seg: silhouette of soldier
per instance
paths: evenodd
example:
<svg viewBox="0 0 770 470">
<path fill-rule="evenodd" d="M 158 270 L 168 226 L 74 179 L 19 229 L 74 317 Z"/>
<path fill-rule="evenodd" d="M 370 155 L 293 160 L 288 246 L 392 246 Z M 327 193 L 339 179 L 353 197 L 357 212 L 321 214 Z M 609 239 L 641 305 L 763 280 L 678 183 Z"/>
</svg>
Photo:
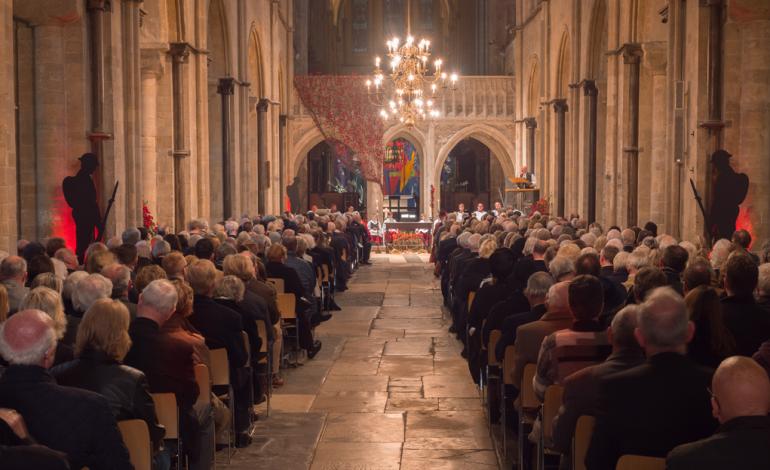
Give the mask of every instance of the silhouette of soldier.
<svg viewBox="0 0 770 470">
<path fill-rule="evenodd" d="M 300 180 L 298 176 L 294 178 L 294 179 L 292 184 L 287 186 L 287 195 L 289 199 L 290 205 L 290 209 L 292 213 L 296 214 L 300 213 Z"/>
<path fill-rule="evenodd" d="M 79 260 L 83 263 L 83 257 L 88 246 L 95 241 L 95 229 L 99 226 L 101 218 L 97 200 L 97 195 L 95 186 L 91 176 L 98 167 L 98 161 L 96 155 L 92 153 L 85 153 L 79 159 L 81 167 L 76 175 L 67 177 L 63 181 L 63 192 L 66 202 L 72 209 L 72 215 L 76 225 L 76 252 Z"/>
<path fill-rule="evenodd" d="M 749 186 L 749 177 L 743 173 L 736 173 L 730 165 L 730 159 L 732 155 L 725 150 L 721 149 L 713 153 L 711 157 L 711 162 L 713 166 L 714 182 L 712 203 L 710 212 L 711 226 L 710 231 L 715 241 L 721 238 L 731 239 L 739 212 L 739 206 L 746 197 Z"/>
</svg>

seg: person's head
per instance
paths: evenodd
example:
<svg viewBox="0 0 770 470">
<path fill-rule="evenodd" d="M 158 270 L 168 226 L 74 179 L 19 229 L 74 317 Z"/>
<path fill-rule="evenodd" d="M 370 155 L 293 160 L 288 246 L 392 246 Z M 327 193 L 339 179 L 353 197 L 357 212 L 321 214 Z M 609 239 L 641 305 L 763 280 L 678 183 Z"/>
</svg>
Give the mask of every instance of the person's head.
<svg viewBox="0 0 770 470">
<path fill-rule="evenodd" d="M 636 234 L 633 229 L 627 228 L 622 231 L 620 235 L 621 235 L 621 240 L 624 246 L 634 246 L 636 238 Z"/>
<path fill-rule="evenodd" d="M 758 279 L 758 267 L 750 256 L 744 252 L 736 251 L 729 256 L 724 266 L 724 285 L 725 289 L 729 295 L 742 297 L 751 296 L 757 287 Z"/>
<path fill-rule="evenodd" d="M 644 230 L 650 233 L 652 237 L 657 237 L 658 232 L 657 234 L 658 229 L 657 225 L 653 222 L 652 221 L 648 221 L 644 226 Z"/>
<path fill-rule="evenodd" d="M 641 306 L 639 317 L 639 325 L 635 332 L 636 339 L 645 351 L 648 357 L 661 352 L 677 352 L 682 354 L 686 353 L 686 346 L 692 338 L 694 333 L 694 324 L 689 321 L 686 306 L 683 298 L 671 288 L 666 286 L 653 290 Z"/>
<path fill-rule="evenodd" d="M 55 269 L 52 261 L 47 255 L 41 254 L 32 257 L 29 261 L 27 267 L 27 284 L 29 286 L 34 278 L 40 274 L 45 273 L 55 273 Z"/>
<path fill-rule="evenodd" d="M 608 331 L 608 338 L 612 345 L 614 352 L 620 351 L 639 350 L 640 347 L 637 341 L 634 333 L 638 325 L 638 318 L 640 310 L 640 306 L 631 304 L 624 307 L 614 316 Z"/>
<path fill-rule="evenodd" d="M 639 249 L 635 250 L 629 255 L 626 263 L 626 267 L 630 275 L 631 274 L 636 274 L 640 270 L 645 267 L 649 265 L 648 251 L 642 250 L 641 247 Z"/>
<path fill-rule="evenodd" d="M 129 289 L 131 285 L 131 270 L 126 266 L 118 263 L 114 263 L 103 268 L 101 274 L 112 282 L 112 293 L 111 297 L 115 299 L 123 299 L 127 298 Z"/>
<path fill-rule="evenodd" d="M 572 313 L 576 320 L 582 320 L 584 321 L 596 319 L 603 309 L 603 288 L 600 280 L 595 276 L 588 274 L 583 274 L 575 277 L 569 284 L 569 306 Z"/>
<path fill-rule="evenodd" d="M 204 260 L 209 260 L 213 259 L 214 252 L 215 250 L 213 242 L 210 238 L 202 238 L 195 244 L 194 249 L 194 255 L 198 258 Z"/>
<path fill-rule="evenodd" d="M 495 239 L 492 238 L 484 240 L 480 245 L 479 250 L 479 257 L 481 258 L 488 259 L 494 252 L 497 248 L 497 243 Z"/>
<path fill-rule="evenodd" d="M 68 275 L 63 284 L 62 295 L 62 299 L 72 301 L 78 284 L 82 280 L 89 275 L 84 271 L 74 271 Z"/>
<path fill-rule="evenodd" d="M 55 253 L 54 258 L 62 262 L 66 267 L 70 271 L 78 269 L 78 260 L 76 255 L 70 249 L 66 248 L 61 248 Z"/>
<path fill-rule="evenodd" d="M 242 281 L 237 277 L 233 275 L 224 275 L 216 284 L 214 295 L 217 298 L 228 299 L 237 302 L 242 301 L 245 293 L 245 287 Z"/>
<path fill-rule="evenodd" d="M 47 287 L 61 294 L 63 287 L 63 280 L 54 273 L 47 272 L 39 274 L 34 278 L 30 284 L 30 288 L 43 287 Z"/>
<path fill-rule="evenodd" d="M 766 297 L 770 296 L 770 263 L 764 263 L 759 266 L 758 271 L 758 275 L 757 292 L 759 296 Z"/>
<path fill-rule="evenodd" d="M 686 267 L 689 255 L 688 251 L 684 248 L 678 245 L 670 245 L 663 249 L 662 262 L 663 266 L 668 268 L 680 274 Z"/>
<path fill-rule="evenodd" d="M 703 258 L 694 258 L 687 266 L 683 274 L 683 286 L 685 293 L 700 286 L 707 286 L 711 285 L 713 274 L 713 270 L 709 262 Z"/>
<path fill-rule="evenodd" d="M 499 280 L 507 278 L 513 270 L 514 262 L 514 255 L 509 249 L 503 248 L 497 248 L 489 258 L 490 271 L 494 279 Z"/>
<path fill-rule="evenodd" d="M 617 255 L 620 251 L 617 246 L 611 245 L 606 245 L 601 249 L 600 256 L 600 262 L 601 266 L 613 266 L 614 260 Z"/>
<path fill-rule="evenodd" d="M 529 277 L 524 293 L 531 307 L 537 305 L 546 303 L 546 299 L 549 291 L 555 283 L 553 279 L 547 272 L 536 272 Z"/>
<path fill-rule="evenodd" d="M 480 202 L 477 205 L 477 211 L 482 212 L 484 211 L 484 204 Z"/>
<path fill-rule="evenodd" d="M 550 273 L 557 282 L 568 281 L 572 279 L 575 275 L 575 267 L 572 259 L 565 256 L 557 255 L 550 263 L 548 267 Z"/>
<path fill-rule="evenodd" d="M 27 275 L 27 263 L 25 259 L 19 256 L 12 255 L 5 258 L 0 263 L 0 277 L 3 281 L 8 280 L 12 280 L 21 284 L 25 283 Z"/>
<path fill-rule="evenodd" d="M 200 259 L 193 262 L 187 267 L 186 278 L 196 295 L 211 297 L 213 294 L 216 282 L 216 268 L 212 262 L 206 259 Z"/>
<path fill-rule="evenodd" d="M 712 377 L 711 395 L 711 402 L 713 415 L 721 424 L 738 417 L 753 416 L 766 417 L 770 412 L 770 380 L 767 373 L 760 365 L 750 358 L 739 356 L 733 356 L 722 361 Z"/>
<path fill-rule="evenodd" d="M 184 274 L 187 264 L 184 256 L 181 252 L 173 251 L 163 257 L 161 264 L 162 269 L 166 272 L 167 277 L 170 279 L 184 279 Z"/>
<path fill-rule="evenodd" d="M 130 269 L 134 269 L 137 264 L 138 260 L 138 251 L 136 246 L 132 244 L 123 244 L 111 250 L 115 256 L 118 263 L 128 266 Z"/>
<path fill-rule="evenodd" d="M 89 175 L 95 172 L 99 164 L 96 154 L 88 152 L 83 154 L 78 159 L 80 162 L 81 167 L 81 171 Z"/>
<path fill-rule="evenodd" d="M 601 266 L 599 257 L 594 253 L 586 253 L 579 256 L 575 264 L 575 271 L 577 275 L 589 275 L 599 278 L 601 271 Z"/>
<path fill-rule="evenodd" d="M 623 251 L 619 251 L 614 258 L 612 263 L 614 272 L 624 272 L 622 271 L 628 272 L 627 267 L 628 257 L 631 255 L 627 252 Z"/>
<path fill-rule="evenodd" d="M 123 231 L 121 238 L 123 244 L 130 245 L 135 245 L 142 239 L 141 234 L 138 228 L 134 227 L 129 227 Z"/>
<path fill-rule="evenodd" d="M 97 300 L 104 298 L 110 298 L 112 293 L 113 286 L 111 281 L 100 274 L 89 274 L 89 275 L 78 282 L 72 298 L 74 308 L 78 311 L 84 313 Z"/>
<path fill-rule="evenodd" d="M 283 245 L 288 252 L 292 253 L 296 253 L 297 249 L 297 239 L 295 235 L 290 233 L 291 234 L 286 234 L 282 237 L 282 241 Z"/>
<path fill-rule="evenodd" d="M 58 250 L 66 247 L 66 242 L 63 238 L 59 237 L 51 237 L 46 241 L 45 249 L 47 256 L 53 258 Z"/>
<path fill-rule="evenodd" d="M 22 310 L 0 324 L 0 355 L 11 365 L 41 366 L 45 368 L 51 367 L 54 362 L 56 346 L 56 336 L 53 321 L 46 313 L 38 310 Z"/>
<path fill-rule="evenodd" d="M 177 302 L 174 314 L 178 315 L 184 318 L 190 316 L 193 311 L 193 305 L 194 293 L 192 289 L 185 281 L 179 279 L 175 279 L 171 281 L 177 292 Z"/>
<path fill-rule="evenodd" d="M 634 279 L 634 293 L 637 303 L 643 302 L 651 291 L 659 287 L 666 286 L 668 281 L 664 273 L 658 268 L 650 266 L 646 266 L 637 272 Z"/>
<path fill-rule="evenodd" d="M 724 323 L 721 302 L 716 290 L 708 286 L 701 286 L 688 292 L 685 298 L 685 304 L 687 308 L 689 319 L 695 324 L 695 336 L 708 343 L 712 351 L 720 357 L 725 357 L 735 352 L 735 339 Z"/>
<path fill-rule="evenodd" d="M 58 292 L 46 287 L 36 287 L 30 291 L 20 304 L 20 310 L 39 310 L 49 315 L 53 321 L 53 326 L 57 339 L 61 339 L 65 335 L 67 324 L 67 319 L 65 314 L 61 296 Z"/>
<path fill-rule="evenodd" d="M 165 279 L 159 279 L 151 282 L 146 286 L 139 296 L 139 300 L 137 306 L 137 317 L 147 318 L 162 326 L 175 311 L 178 298 L 176 288 L 172 283 Z"/>
<path fill-rule="evenodd" d="M 110 299 L 102 299 L 95 302 L 84 315 L 78 327 L 75 344 L 75 356 L 79 357 L 87 350 L 104 353 L 108 358 L 121 362 L 130 349 L 131 341 L 128 331 L 130 320 L 129 310 L 121 301 Z"/>
<path fill-rule="evenodd" d="M 93 253 L 87 258 L 86 265 L 86 271 L 92 274 L 95 273 L 100 273 L 105 266 L 115 263 L 116 259 L 115 255 L 111 252 L 106 250 L 98 251 Z"/>
<path fill-rule="evenodd" d="M 158 260 L 163 258 L 170 253 L 171 249 L 170 244 L 164 240 L 159 240 L 154 243 L 151 251 L 153 259 Z"/>
<path fill-rule="evenodd" d="M 552 285 L 548 290 L 546 297 L 546 304 L 549 312 L 569 312 L 569 286 L 570 282 L 565 281 L 561 282 L 558 282 Z"/>
<path fill-rule="evenodd" d="M 749 250 L 752 242 L 752 238 L 750 234 L 747 230 L 743 229 L 739 229 L 734 232 L 732 236 L 732 240 L 733 244 L 740 247 L 744 250 Z"/>
<path fill-rule="evenodd" d="M 287 250 L 285 246 L 278 244 L 274 244 L 276 245 L 271 245 L 267 253 L 267 258 L 269 262 L 283 263 L 287 258 Z"/>
<path fill-rule="evenodd" d="M 153 264 L 142 267 L 138 272 L 134 281 L 134 286 L 137 292 L 141 293 L 145 287 L 155 280 L 163 279 L 167 279 L 167 276 L 164 270 L 159 266 Z"/>
<path fill-rule="evenodd" d="M 547 242 L 537 239 L 532 247 L 532 253 L 533 259 L 538 260 L 543 259 L 547 250 L 549 246 Z"/>
<path fill-rule="evenodd" d="M 712 267 L 716 270 L 721 270 L 732 250 L 732 243 L 726 239 L 718 239 L 713 246 L 709 256 Z"/>
<path fill-rule="evenodd" d="M 248 282 L 256 277 L 255 267 L 253 261 L 245 256 L 241 255 L 229 255 L 224 259 L 223 266 L 224 275 L 234 275 L 244 282 Z"/>
</svg>

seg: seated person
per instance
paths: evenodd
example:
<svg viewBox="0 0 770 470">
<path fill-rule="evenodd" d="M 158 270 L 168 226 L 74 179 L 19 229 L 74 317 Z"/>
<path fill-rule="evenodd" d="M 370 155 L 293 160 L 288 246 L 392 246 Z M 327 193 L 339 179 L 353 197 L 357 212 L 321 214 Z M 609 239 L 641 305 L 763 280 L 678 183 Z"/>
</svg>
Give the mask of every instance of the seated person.
<svg viewBox="0 0 770 470">
<path fill-rule="evenodd" d="M 78 469 L 87 466 L 91 469 L 129 469 L 133 468 L 107 399 L 91 391 L 57 385 L 48 369 L 52 366 L 57 342 L 51 318 L 39 310 L 22 310 L 0 325 L 0 354 L 10 364 L 0 379 L 0 407 L 12 408 L 22 415 L 30 434 L 40 443 L 52 449 L 66 453 L 71 467 Z"/>
<path fill-rule="evenodd" d="M 612 345 L 612 353 L 605 361 L 599 364 L 587 367 L 570 375 L 563 381 L 564 393 L 561 406 L 553 424 L 553 444 L 555 449 L 568 456 L 571 451 L 571 444 L 578 418 L 583 415 L 595 416 L 597 412 L 599 384 L 606 377 L 612 374 L 632 368 L 644 362 L 644 355 L 635 338 L 634 331 L 637 326 L 638 306 L 632 305 L 624 308 L 614 317 L 611 326 L 607 331 L 608 339 Z"/>
<path fill-rule="evenodd" d="M 569 328 L 551 333 L 543 340 L 538 357 L 536 374 L 534 380 L 534 390 L 537 397 L 543 402 L 547 387 L 554 384 L 560 384 L 569 375 L 588 366 L 604 361 L 611 351 L 605 330 L 597 319 L 603 308 L 603 285 L 597 277 L 590 275 L 579 275 L 570 282 L 568 295 L 570 310 L 575 320 Z"/>
<path fill-rule="evenodd" d="M 763 469 L 770 468 L 770 392 L 770 380 L 764 370 L 752 360 L 746 357 L 734 356 L 724 360 L 717 369 L 712 379 L 711 402 L 713 415 L 718 419 L 720 426 L 713 436 L 694 442 L 678 446 L 669 453 L 667 460 L 667 470 L 687 470 L 692 469 L 705 470 L 734 468 L 739 469 Z"/>
<path fill-rule="evenodd" d="M 32 468 L 39 470 L 69 470 L 69 465 L 66 454 L 56 451 L 44 446 L 36 444 L 29 435 L 21 415 L 13 409 L 0 408 L 0 460 L 3 464 L 3 470 L 26 470 Z"/>
<path fill-rule="evenodd" d="M 687 343 L 692 339 L 694 327 L 688 318 L 684 300 L 668 286 L 653 290 L 642 305 L 638 320 L 639 326 L 634 334 L 648 357 L 644 364 L 608 377 L 600 384 L 599 410 L 593 435 L 586 458 L 587 470 L 612 470 L 621 456 L 627 454 L 662 457 L 678 445 L 706 437 L 716 428 L 716 422 L 711 415 L 710 398 L 707 389 L 711 382 L 712 370 L 695 364 L 686 357 Z"/>
<path fill-rule="evenodd" d="M 729 256 L 723 268 L 724 272 L 724 285 L 727 296 L 723 298 L 721 302 L 724 322 L 734 337 L 739 355 L 750 356 L 755 353 L 763 342 L 770 338 L 770 313 L 756 303 L 754 295 L 758 282 L 758 268 L 752 259 L 744 251 L 736 251 Z"/>
<path fill-rule="evenodd" d="M 120 364 L 132 344 L 128 332 L 130 317 L 127 307 L 118 300 L 102 299 L 95 302 L 85 314 L 80 324 L 75 347 L 76 359 L 56 367 L 51 371 L 60 385 L 82 388 L 98 393 L 107 399 L 116 420 L 143 419 L 147 424 L 154 452 L 160 451 L 165 430 L 157 421 L 154 403 L 150 394 L 146 377 L 140 370 Z"/>
<path fill-rule="evenodd" d="M 662 266 L 662 270 L 666 277 L 669 285 L 677 292 L 681 295 L 683 295 L 682 273 L 684 272 L 688 260 L 689 254 L 686 249 L 678 245 L 671 245 L 664 248 L 661 262 Z"/>
</svg>

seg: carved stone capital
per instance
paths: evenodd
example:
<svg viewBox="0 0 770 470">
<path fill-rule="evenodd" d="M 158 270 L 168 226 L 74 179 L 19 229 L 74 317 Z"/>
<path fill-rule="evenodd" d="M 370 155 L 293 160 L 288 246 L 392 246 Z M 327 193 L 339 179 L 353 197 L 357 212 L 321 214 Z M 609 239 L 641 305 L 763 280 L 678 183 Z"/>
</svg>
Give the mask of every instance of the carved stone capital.
<svg viewBox="0 0 770 470">
<path fill-rule="evenodd" d="M 191 48 L 190 44 L 183 42 L 179 43 L 170 43 L 169 53 L 172 57 L 175 63 L 186 63 L 189 57 L 191 52 Z"/>
<path fill-rule="evenodd" d="M 625 43 L 621 48 L 621 52 L 623 56 L 624 64 L 639 64 L 641 60 L 643 53 L 641 46 L 637 43 Z"/>
<path fill-rule="evenodd" d="M 587 96 L 594 97 L 598 95 L 598 90 L 595 84 L 595 80 L 584 80 L 583 83 L 583 87 L 584 95 Z"/>
<path fill-rule="evenodd" d="M 563 98 L 559 98 L 561 99 L 554 99 L 552 103 L 553 105 L 554 112 L 558 114 L 567 112 L 568 110 L 567 100 Z"/>
<path fill-rule="evenodd" d="M 266 98 L 262 98 L 258 101 L 257 106 L 257 111 L 260 112 L 267 112 L 270 101 Z"/>
<path fill-rule="evenodd" d="M 217 93 L 221 95 L 233 95 L 234 91 L 235 79 L 231 77 L 226 77 L 218 79 Z"/>
<path fill-rule="evenodd" d="M 527 129 L 533 129 L 537 128 L 537 122 L 536 118 L 532 117 L 528 117 L 523 119 L 524 124 Z"/>
</svg>

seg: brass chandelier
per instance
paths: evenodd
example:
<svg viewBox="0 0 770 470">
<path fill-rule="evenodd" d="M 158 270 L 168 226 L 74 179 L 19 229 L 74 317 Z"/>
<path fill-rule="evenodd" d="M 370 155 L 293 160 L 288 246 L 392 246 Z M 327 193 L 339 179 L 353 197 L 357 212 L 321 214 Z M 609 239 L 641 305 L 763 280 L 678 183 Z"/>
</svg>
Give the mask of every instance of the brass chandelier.
<svg viewBox="0 0 770 470">
<path fill-rule="evenodd" d="M 417 42 L 410 32 L 411 14 L 410 7 L 411 1 L 407 0 L 407 36 L 405 42 L 401 44 L 399 38 L 395 37 L 387 42 L 391 83 L 386 85 L 384 72 L 381 68 L 381 57 L 375 57 L 375 68 L 372 78 L 366 80 L 368 95 L 371 102 L 381 108 L 380 115 L 385 120 L 396 119 L 408 126 L 414 126 L 419 119 L 440 117 L 441 113 L 436 106 L 437 99 L 448 90 L 455 92 L 458 79 L 457 73 L 448 74 L 442 70 L 443 61 L 439 58 L 433 60 L 433 71 L 432 75 L 428 64 L 431 54 L 430 41 L 424 38 Z"/>
</svg>

